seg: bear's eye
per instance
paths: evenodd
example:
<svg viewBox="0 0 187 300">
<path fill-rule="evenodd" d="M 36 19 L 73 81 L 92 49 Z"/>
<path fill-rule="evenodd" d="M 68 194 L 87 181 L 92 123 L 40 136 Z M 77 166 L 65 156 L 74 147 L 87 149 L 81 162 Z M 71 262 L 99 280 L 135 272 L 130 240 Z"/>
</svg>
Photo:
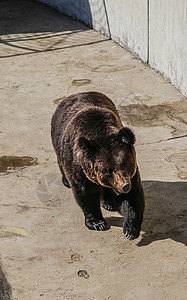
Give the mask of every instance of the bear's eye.
<svg viewBox="0 0 187 300">
<path fill-rule="evenodd" d="M 111 176 L 113 172 L 113 169 L 108 168 L 104 168 L 106 169 L 103 169 L 103 175 L 107 176 Z"/>
</svg>

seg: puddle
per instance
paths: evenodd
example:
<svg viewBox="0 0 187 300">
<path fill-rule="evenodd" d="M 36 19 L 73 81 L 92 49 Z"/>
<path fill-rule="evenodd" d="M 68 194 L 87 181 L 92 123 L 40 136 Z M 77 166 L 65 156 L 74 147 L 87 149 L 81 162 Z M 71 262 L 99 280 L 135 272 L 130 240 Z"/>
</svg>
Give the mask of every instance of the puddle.
<svg viewBox="0 0 187 300">
<path fill-rule="evenodd" d="M 143 104 L 131 104 L 129 105 L 123 106 L 119 105 L 119 109 L 121 116 L 122 120 L 126 122 L 131 124 L 133 126 L 141 126 L 146 127 L 151 125 L 153 126 L 162 125 L 163 123 L 162 119 L 167 113 L 172 112 L 172 108 L 168 107 L 164 105 L 150 106 Z"/>
<path fill-rule="evenodd" d="M 1 156 L 0 159 L 0 172 L 3 173 L 8 173 L 18 168 L 22 168 L 21 169 L 32 165 L 36 165 L 38 162 L 37 163 L 37 158 L 35 158 L 27 156 L 17 157 L 19 156 Z"/>
<path fill-rule="evenodd" d="M 91 80 L 89 79 L 77 79 L 72 81 L 72 85 L 76 86 L 80 86 L 85 85 L 91 83 Z"/>
<path fill-rule="evenodd" d="M 143 104 L 132 104 L 128 105 L 119 105 L 119 111 L 122 121 L 123 121 L 136 127 L 140 126 L 141 127 L 160 126 L 165 125 L 167 119 L 169 119 L 179 121 L 183 123 L 186 123 L 183 118 L 183 112 L 181 109 L 181 107 L 177 107 L 173 108 L 172 106 L 164 104 L 162 105 L 150 106 Z"/>
<path fill-rule="evenodd" d="M 0 237 L 13 237 L 18 236 L 25 237 L 29 237 L 33 234 L 30 231 L 24 228 L 18 227 L 1 226 L 0 227 Z"/>
</svg>

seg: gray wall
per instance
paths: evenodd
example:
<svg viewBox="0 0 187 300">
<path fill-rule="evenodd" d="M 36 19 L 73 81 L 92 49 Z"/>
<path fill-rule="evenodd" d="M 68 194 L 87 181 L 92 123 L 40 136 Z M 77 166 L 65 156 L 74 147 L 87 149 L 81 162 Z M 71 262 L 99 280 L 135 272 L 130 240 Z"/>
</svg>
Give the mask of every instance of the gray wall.
<svg viewBox="0 0 187 300">
<path fill-rule="evenodd" d="M 150 31 L 149 37 L 150 41 L 149 46 L 149 62 L 152 67 L 164 74 L 166 78 L 169 78 L 172 83 L 185 95 L 187 96 L 187 0 L 150 0 Z"/>
<path fill-rule="evenodd" d="M 56 8 L 60 11 L 81 21 L 94 28 L 98 31 L 107 35 L 120 44 L 137 55 L 145 62 L 149 62 L 150 66 L 159 71 L 177 87 L 183 94 L 187 96 L 187 0 L 39 0 Z"/>
</svg>

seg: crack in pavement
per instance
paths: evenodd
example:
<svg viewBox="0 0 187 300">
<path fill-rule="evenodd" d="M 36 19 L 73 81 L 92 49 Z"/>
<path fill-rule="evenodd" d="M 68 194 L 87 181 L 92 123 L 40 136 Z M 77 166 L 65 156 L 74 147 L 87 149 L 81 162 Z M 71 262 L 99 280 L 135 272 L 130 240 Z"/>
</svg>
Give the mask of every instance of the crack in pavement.
<svg viewBox="0 0 187 300">
<path fill-rule="evenodd" d="M 164 142 L 170 141 L 183 138 L 187 137 L 187 134 L 185 134 L 185 135 L 173 137 L 163 140 L 161 140 L 149 143 L 137 144 L 136 143 L 136 147 L 144 145 L 150 145 L 159 143 Z"/>
</svg>

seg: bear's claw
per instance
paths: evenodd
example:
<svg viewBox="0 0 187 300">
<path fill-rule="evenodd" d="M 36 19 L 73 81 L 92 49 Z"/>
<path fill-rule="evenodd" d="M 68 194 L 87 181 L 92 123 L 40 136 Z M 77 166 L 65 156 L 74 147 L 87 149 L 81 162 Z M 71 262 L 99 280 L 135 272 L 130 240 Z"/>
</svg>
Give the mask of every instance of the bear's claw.
<svg viewBox="0 0 187 300">
<path fill-rule="evenodd" d="M 105 221 L 98 221 L 98 223 L 95 219 L 95 221 L 86 220 L 85 224 L 88 228 L 89 229 L 91 230 L 102 231 L 108 230 L 110 228 Z"/>
<path fill-rule="evenodd" d="M 107 229 L 107 225 L 103 223 L 98 223 L 100 224 L 94 225 L 94 228 L 95 230 L 99 230 L 103 231 Z"/>
<path fill-rule="evenodd" d="M 125 233 L 124 235 L 127 239 L 131 240 L 135 238 L 134 236 L 129 234 L 130 233 Z"/>
<path fill-rule="evenodd" d="M 128 240 L 132 240 L 138 238 L 140 233 L 140 230 L 133 228 L 130 230 L 129 228 L 127 229 L 124 228 L 123 232 L 124 230 L 124 235 Z"/>
</svg>

